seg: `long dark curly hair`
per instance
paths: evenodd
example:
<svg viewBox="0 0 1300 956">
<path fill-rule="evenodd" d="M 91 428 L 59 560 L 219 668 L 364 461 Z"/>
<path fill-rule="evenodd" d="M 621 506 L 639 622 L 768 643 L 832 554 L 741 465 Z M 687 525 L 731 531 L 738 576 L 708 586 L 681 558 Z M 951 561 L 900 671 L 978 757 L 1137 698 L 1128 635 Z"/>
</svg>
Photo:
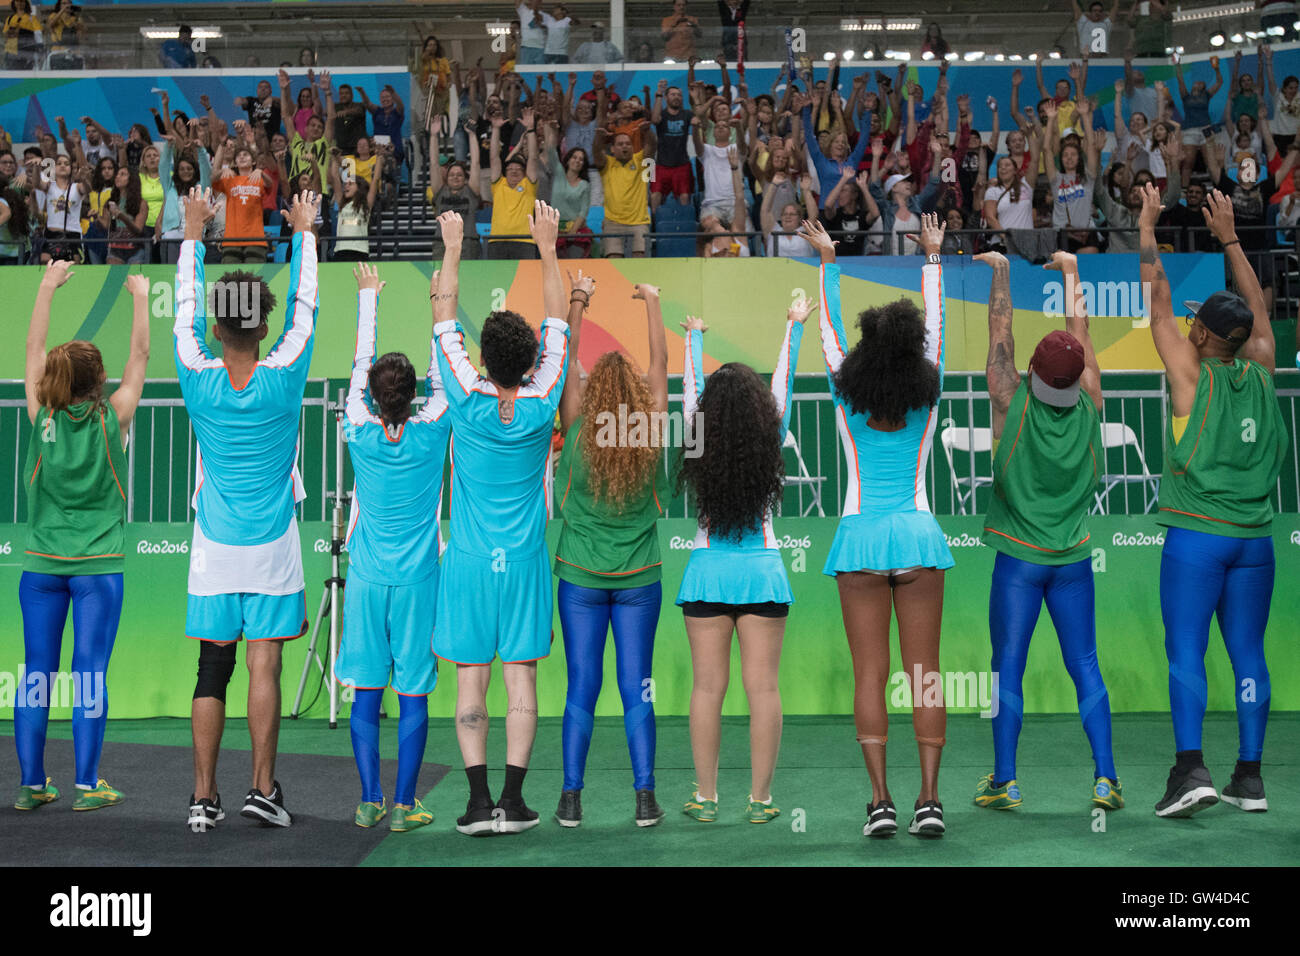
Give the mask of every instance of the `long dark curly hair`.
<svg viewBox="0 0 1300 956">
<path fill-rule="evenodd" d="M 740 363 L 727 363 L 711 375 L 699 401 L 694 437 L 702 453 L 697 457 L 680 456 L 678 491 L 688 486 L 694 494 L 699 522 L 713 534 L 728 538 L 759 530 L 766 516 L 781 500 L 785 470 L 781 452 L 780 419 L 771 391 L 751 367 Z"/>
<path fill-rule="evenodd" d="M 937 367 L 924 357 L 925 330 L 924 315 L 914 303 L 906 298 L 864 310 L 857 321 L 863 336 L 845 358 L 835 377 L 835 387 L 855 414 L 867 414 L 886 424 L 902 425 L 909 410 L 930 408 L 939 401 L 941 386 Z"/>
</svg>

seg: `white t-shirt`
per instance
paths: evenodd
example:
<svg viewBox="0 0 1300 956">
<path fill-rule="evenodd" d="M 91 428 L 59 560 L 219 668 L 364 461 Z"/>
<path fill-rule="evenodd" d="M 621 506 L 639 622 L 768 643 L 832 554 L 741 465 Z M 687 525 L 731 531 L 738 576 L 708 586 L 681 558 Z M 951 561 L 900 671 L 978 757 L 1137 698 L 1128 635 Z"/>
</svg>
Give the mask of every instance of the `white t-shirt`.
<svg viewBox="0 0 1300 956">
<path fill-rule="evenodd" d="M 45 198 L 41 204 L 46 214 L 46 228 L 81 235 L 81 208 L 83 200 L 79 187 L 74 183 L 66 187 L 60 187 L 52 180 L 44 190 Z"/>
<path fill-rule="evenodd" d="M 1021 178 L 1019 192 L 1019 201 L 1013 201 L 1011 188 L 995 184 L 989 186 L 985 194 L 985 201 L 995 201 L 998 219 L 1003 229 L 1033 229 L 1033 187 L 1025 180 Z"/>
<path fill-rule="evenodd" d="M 806 239 L 801 236 L 787 233 L 774 231 L 768 237 L 766 253 L 769 257 L 814 258 L 818 255 Z"/>
<path fill-rule="evenodd" d="M 572 21 L 569 16 L 559 20 L 545 11 L 542 15 L 547 33 L 544 51 L 547 54 L 567 55 L 570 31 Z"/>
<path fill-rule="evenodd" d="M 1271 120 L 1272 130 L 1275 135 L 1294 136 L 1300 129 L 1300 92 L 1292 101 L 1288 102 L 1279 90 L 1275 98 L 1273 119 Z"/>
<path fill-rule="evenodd" d="M 1112 22 L 1108 16 L 1101 21 L 1095 22 L 1088 18 L 1086 14 L 1077 21 L 1077 34 L 1080 51 L 1088 50 L 1090 54 L 1105 54 L 1109 52 L 1109 39 L 1112 26 Z"/>
<path fill-rule="evenodd" d="M 521 24 L 520 37 L 520 46 L 539 49 L 545 48 L 547 41 L 547 29 L 545 25 L 545 14 L 543 14 L 543 22 L 539 24 L 534 24 L 534 11 L 525 4 L 521 3 L 517 9 Z"/>
<path fill-rule="evenodd" d="M 888 253 L 894 255 L 913 255 L 920 253 L 920 247 L 915 235 L 920 233 L 921 223 L 920 218 L 909 211 L 905 215 L 896 209 L 892 232 L 893 232 L 892 246 Z M 904 233 L 912 233 L 912 236 L 905 236 Z"/>
<path fill-rule="evenodd" d="M 701 160 L 704 174 L 704 188 L 702 205 L 719 204 L 734 204 L 734 192 L 732 182 L 732 172 L 728 149 L 706 142 Z"/>
</svg>

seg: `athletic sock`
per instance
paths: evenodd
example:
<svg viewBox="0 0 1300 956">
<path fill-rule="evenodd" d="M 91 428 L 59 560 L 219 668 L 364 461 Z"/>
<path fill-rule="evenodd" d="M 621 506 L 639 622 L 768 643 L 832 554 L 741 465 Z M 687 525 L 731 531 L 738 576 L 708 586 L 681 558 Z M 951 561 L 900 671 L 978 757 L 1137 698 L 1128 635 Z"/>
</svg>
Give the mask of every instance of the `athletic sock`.
<svg viewBox="0 0 1300 956">
<path fill-rule="evenodd" d="M 1176 759 L 1175 772 L 1180 774 L 1189 772 L 1199 767 L 1204 765 L 1203 756 L 1203 752 L 1199 749 L 1195 750 L 1181 751 L 1176 752 Z"/>
<path fill-rule="evenodd" d="M 414 803 L 417 780 L 424 756 L 428 730 L 428 718 L 427 697 L 421 696 L 416 697 L 398 695 L 400 710 L 399 725 L 398 773 L 394 794 L 395 804 L 411 807 Z"/>
<path fill-rule="evenodd" d="M 470 788 L 470 799 L 472 803 L 493 803 L 489 790 L 486 764 L 481 764 L 465 768 Z"/>
<path fill-rule="evenodd" d="M 1233 775 L 1237 777 L 1256 776 L 1261 776 L 1261 760 L 1247 761 L 1238 759 Z"/>
<path fill-rule="evenodd" d="M 992 784 L 992 789 L 999 789 L 1005 787 L 1012 781 L 1008 780 L 1000 782 L 995 780 Z"/>
<path fill-rule="evenodd" d="M 505 781 L 501 795 L 501 801 L 509 800 L 522 803 L 522 785 L 528 768 L 506 764 Z"/>
<path fill-rule="evenodd" d="M 379 715 L 383 690 L 358 688 L 354 692 L 349 724 L 355 760 L 360 778 L 363 802 L 382 804 L 384 799 L 380 777 L 379 734 Z"/>
</svg>

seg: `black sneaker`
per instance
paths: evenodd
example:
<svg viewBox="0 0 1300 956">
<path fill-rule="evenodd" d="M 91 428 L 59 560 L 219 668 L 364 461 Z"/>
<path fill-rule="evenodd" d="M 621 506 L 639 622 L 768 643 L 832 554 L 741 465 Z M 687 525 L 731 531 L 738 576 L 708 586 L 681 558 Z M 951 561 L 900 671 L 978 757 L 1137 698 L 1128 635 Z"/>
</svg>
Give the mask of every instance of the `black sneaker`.
<svg viewBox="0 0 1300 956">
<path fill-rule="evenodd" d="M 278 781 L 274 781 L 271 793 L 266 795 L 256 788 L 250 789 L 241 812 L 242 816 L 257 821 L 263 826 L 268 827 L 272 826 L 286 828 L 292 824 L 292 817 L 284 806 L 282 790 Z"/>
<path fill-rule="evenodd" d="M 457 829 L 460 833 L 473 836 L 489 836 L 497 832 L 495 825 L 496 817 L 493 804 L 487 801 L 476 803 L 471 799 L 467 804 L 466 813 L 457 820 Z"/>
<path fill-rule="evenodd" d="M 205 832 L 215 827 L 216 823 L 224 819 L 225 815 L 220 802 L 219 793 L 212 799 L 197 799 L 192 795 L 188 821 L 188 825 L 191 831 L 197 833 Z"/>
<path fill-rule="evenodd" d="M 868 805 L 868 820 L 863 829 L 863 835 L 878 838 L 885 838 L 894 836 L 898 830 L 896 809 L 892 801 L 882 800 L 874 805 Z"/>
<path fill-rule="evenodd" d="M 580 826 L 582 819 L 581 790 L 563 790 L 555 814 L 555 818 L 562 827 L 573 828 Z"/>
<path fill-rule="evenodd" d="M 1250 772 L 1243 773 L 1234 769 L 1230 782 L 1222 791 L 1223 801 L 1248 812 L 1266 812 L 1268 807 L 1261 775 Z"/>
<path fill-rule="evenodd" d="M 538 825 L 540 821 L 538 814 L 527 807 L 521 798 L 517 801 L 501 798 L 494 809 L 492 826 L 495 831 L 504 834 L 513 834 L 522 832 Z"/>
<path fill-rule="evenodd" d="M 665 812 L 657 803 L 653 789 L 638 789 L 635 794 L 636 800 L 636 807 L 635 822 L 638 827 L 648 827 L 657 825 L 665 816 Z"/>
<path fill-rule="evenodd" d="M 1202 764 L 1180 774 L 1176 765 L 1170 770 L 1165 797 L 1154 806 L 1157 816 L 1181 818 L 1190 816 L 1217 803 L 1219 800 L 1207 769 Z"/>
<path fill-rule="evenodd" d="M 946 828 L 943 819 L 943 811 L 942 806 L 939 802 L 931 800 L 915 806 L 913 818 L 908 828 L 909 833 L 922 837 L 934 838 L 943 836 Z"/>
</svg>

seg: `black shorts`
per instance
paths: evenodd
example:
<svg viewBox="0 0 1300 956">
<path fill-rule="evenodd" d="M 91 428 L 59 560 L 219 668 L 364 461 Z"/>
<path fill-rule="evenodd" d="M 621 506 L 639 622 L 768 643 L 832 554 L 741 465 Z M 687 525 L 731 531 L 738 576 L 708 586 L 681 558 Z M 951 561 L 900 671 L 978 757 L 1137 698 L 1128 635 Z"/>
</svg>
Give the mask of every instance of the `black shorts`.
<svg viewBox="0 0 1300 956">
<path fill-rule="evenodd" d="M 694 618 L 731 617 L 733 621 L 742 615 L 753 615 L 767 618 L 782 619 L 788 616 L 789 604 L 774 602 L 765 602 L 745 604 L 730 604 L 717 602 L 689 601 L 681 605 L 684 616 Z"/>
</svg>

